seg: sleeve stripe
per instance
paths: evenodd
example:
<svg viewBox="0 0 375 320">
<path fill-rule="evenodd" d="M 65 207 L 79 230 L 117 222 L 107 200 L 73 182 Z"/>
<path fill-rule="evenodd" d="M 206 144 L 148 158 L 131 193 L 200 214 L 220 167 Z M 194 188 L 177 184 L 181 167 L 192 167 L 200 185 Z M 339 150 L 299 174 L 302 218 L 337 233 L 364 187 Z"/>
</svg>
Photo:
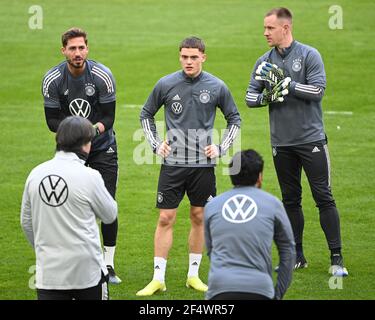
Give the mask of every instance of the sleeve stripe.
<svg viewBox="0 0 375 320">
<path fill-rule="evenodd" d="M 320 88 L 314 85 L 308 85 L 297 83 L 296 86 L 303 88 L 308 88 L 313 89 Z"/>
<path fill-rule="evenodd" d="M 153 147 L 154 147 L 154 143 L 151 137 L 150 136 L 149 132 L 147 128 L 147 125 L 146 120 L 148 119 L 144 119 L 143 121 L 142 119 L 142 126 L 147 139 L 152 146 Z"/>
<path fill-rule="evenodd" d="M 255 94 L 253 93 L 247 92 L 246 96 L 246 100 L 248 101 L 255 102 L 258 100 L 259 94 Z"/>
<path fill-rule="evenodd" d="M 107 79 L 106 83 L 108 84 L 109 88 L 111 88 L 113 93 L 113 83 L 111 78 L 106 72 L 95 66 L 94 65 L 92 71 L 94 72 L 95 70 L 95 74 L 99 75 L 99 74 L 103 76 L 106 80 Z M 104 80 L 103 77 L 102 79 Z"/>
<path fill-rule="evenodd" d="M 233 142 L 237 134 L 238 128 L 236 125 L 232 125 L 231 127 L 228 135 L 222 144 L 222 146 L 221 146 L 225 152 L 228 149 Z"/>
<path fill-rule="evenodd" d="M 48 90 L 51 83 L 56 79 L 61 76 L 61 74 L 58 70 L 58 74 L 57 72 L 54 76 L 49 77 L 47 81 L 46 80 L 44 86 L 43 91 L 43 95 L 47 97 L 49 97 L 49 93 Z"/>
<path fill-rule="evenodd" d="M 222 149 L 225 151 L 227 149 L 227 145 L 229 145 L 231 141 L 231 138 L 233 134 L 234 129 L 235 131 L 236 126 L 231 126 L 231 127 L 227 136 L 223 142 L 222 145 Z"/>
<path fill-rule="evenodd" d="M 298 84 L 295 86 L 295 90 L 306 93 L 314 94 L 319 95 L 322 91 L 322 89 L 318 87 L 310 85 L 302 85 Z"/>
<path fill-rule="evenodd" d="M 155 138 L 154 139 L 154 135 L 151 130 L 150 121 L 147 119 L 142 120 L 144 121 L 146 133 L 148 137 L 148 139 L 154 148 L 156 148 L 158 144 Z"/>
<path fill-rule="evenodd" d="M 95 66 L 92 68 L 92 72 L 103 80 L 106 84 L 108 90 L 108 94 L 109 93 L 115 92 L 114 91 L 112 80 L 109 75 L 102 70 Z"/>
<path fill-rule="evenodd" d="M 233 142 L 237 134 L 238 128 L 237 126 L 233 125 L 230 131 L 230 132 L 222 145 L 222 147 L 224 150 L 225 151 L 228 149 Z"/>
<path fill-rule="evenodd" d="M 147 138 L 149 142 L 152 146 L 154 148 L 155 148 L 159 145 L 155 138 L 154 137 L 152 132 L 150 128 L 149 121 L 149 119 L 143 119 L 142 121 L 142 125 Z"/>
<path fill-rule="evenodd" d="M 110 86 L 107 81 L 103 76 L 99 74 L 94 71 L 91 72 L 96 75 L 104 81 L 106 85 L 108 93 L 111 93 L 112 92 Z"/>
<path fill-rule="evenodd" d="M 306 90 L 315 91 L 319 91 L 320 89 L 320 88 L 313 86 L 301 86 L 297 85 L 296 88 L 300 90 Z"/>
<path fill-rule="evenodd" d="M 57 74 L 59 74 L 60 73 L 58 69 L 55 70 L 46 76 L 43 81 L 43 90 L 46 86 L 46 85 L 50 78 L 51 78 Z"/>
</svg>

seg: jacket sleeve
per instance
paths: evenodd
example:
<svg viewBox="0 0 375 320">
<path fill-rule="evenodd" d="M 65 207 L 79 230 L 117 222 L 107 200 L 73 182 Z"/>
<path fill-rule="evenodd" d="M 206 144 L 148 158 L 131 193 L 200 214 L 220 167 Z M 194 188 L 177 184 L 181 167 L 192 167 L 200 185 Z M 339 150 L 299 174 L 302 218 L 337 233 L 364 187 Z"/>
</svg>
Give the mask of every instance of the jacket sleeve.
<svg viewBox="0 0 375 320">
<path fill-rule="evenodd" d="M 42 92 L 44 100 L 44 105 L 45 117 L 48 127 L 52 132 L 56 132 L 59 125 L 62 120 L 60 110 L 61 110 L 56 80 L 61 77 L 60 71 L 56 69 L 54 71 L 47 73 L 42 82 Z"/>
<path fill-rule="evenodd" d="M 220 156 L 224 155 L 233 143 L 236 137 L 239 130 L 241 124 L 241 120 L 239 112 L 232 96 L 227 86 L 223 83 L 220 94 L 219 101 L 219 105 L 218 105 L 222 112 L 227 122 L 227 126 L 219 148 Z"/>
<path fill-rule="evenodd" d="M 160 108 L 164 103 L 162 88 L 162 82 L 163 81 L 159 80 L 152 91 L 147 100 L 141 111 L 140 118 L 141 124 L 146 138 L 150 144 L 155 153 L 162 142 L 158 134 L 155 123 L 155 119 L 154 117 Z"/>
<path fill-rule="evenodd" d="M 99 91 L 99 104 L 106 104 L 112 102 L 116 100 L 116 83 L 114 78 L 110 69 L 103 65 L 99 64 L 92 67 L 91 71 L 94 76 L 95 82 Z"/>
<path fill-rule="evenodd" d="M 262 59 L 258 59 L 254 66 L 250 79 L 248 88 L 247 89 L 246 96 L 245 100 L 248 107 L 253 108 L 266 106 L 261 104 L 262 99 L 263 97 L 263 93 L 262 93 L 265 87 L 264 82 L 259 80 L 255 80 L 255 74 L 256 70 L 259 65 L 263 60 Z"/>
<path fill-rule="evenodd" d="M 280 300 L 284 295 L 291 282 L 293 269 L 295 262 L 295 246 L 293 234 L 291 226 L 288 218 L 282 203 L 278 200 L 278 208 L 276 209 L 274 229 L 274 240 L 279 253 L 279 267 L 275 289 L 275 299 Z"/>
<path fill-rule="evenodd" d="M 94 77 L 98 92 L 99 96 L 100 113 L 100 117 L 97 122 L 101 122 L 104 126 L 106 131 L 112 128 L 114 123 L 115 118 L 116 96 L 116 83 L 112 73 L 110 69 L 105 66 L 101 64 L 97 64 L 92 67 L 91 71 Z"/>
<path fill-rule="evenodd" d="M 20 219 L 21 226 L 25 234 L 27 239 L 32 246 L 34 247 L 34 236 L 32 222 L 32 217 L 31 204 L 28 191 L 29 179 L 27 179 L 24 190 L 22 200 Z"/>
<path fill-rule="evenodd" d="M 324 66 L 321 56 L 317 50 L 311 50 L 306 57 L 305 67 L 306 69 L 306 83 L 300 83 L 292 81 L 290 85 L 290 93 L 295 96 L 302 99 L 306 100 L 319 101 L 323 98 L 326 85 L 326 78 Z"/>
<path fill-rule="evenodd" d="M 58 127 L 62 120 L 62 114 L 60 113 L 60 109 L 56 108 L 52 108 L 46 107 L 44 108 L 46 121 L 49 129 L 53 132 L 57 132 Z"/>
<path fill-rule="evenodd" d="M 104 103 L 100 103 L 101 115 L 101 119 L 98 120 L 98 122 L 101 122 L 104 126 L 106 131 L 112 128 L 115 120 L 115 115 L 116 101 L 111 101 L 113 102 Z"/>
<path fill-rule="evenodd" d="M 91 202 L 91 207 L 95 214 L 103 223 L 108 224 L 112 223 L 117 217 L 117 204 L 110 194 L 107 190 L 105 186 L 104 182 L 99 172 L 93 169 L 92 170 L 92 184 L 91 182 L 92 187 Z"/>
</svg>

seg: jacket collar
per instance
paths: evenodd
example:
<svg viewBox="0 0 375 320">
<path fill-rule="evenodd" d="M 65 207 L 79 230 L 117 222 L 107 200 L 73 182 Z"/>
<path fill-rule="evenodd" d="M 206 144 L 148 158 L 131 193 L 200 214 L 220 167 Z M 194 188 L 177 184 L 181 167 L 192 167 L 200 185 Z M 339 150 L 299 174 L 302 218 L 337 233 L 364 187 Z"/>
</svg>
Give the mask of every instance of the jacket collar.
<svg viewBox="0 0 375 320">
<path fill-rule="evenodd" d="M 280 52 L 276 47 L 275 49 L 278 54 L 283 58 L 286 58 L 296 45 L 297 43 L 297 41 L 293 40 L 293 41 L 289 47 L 285 48 L 282 49 L 282 52 Z"/>
<path fill-rule="evenodd" d="M 181 73 L 185 80 L 189 82 L 190 83 L 194 83 L 200 80 L 202 77 L 204 73 L 204 71 L 202 70 L 199 75 L 194 78 L 189 77 L 182 69 Z"/>
<path fill-rule="evenodd" d="M 73 152 L 71 152 L 57 151 L 55 155 L 56 160 L 57 159 L 68 160 L 77 161 L 81 163 L 81 164 L 85 164 L 85 161 L 81 159 Z"/>
</svg>

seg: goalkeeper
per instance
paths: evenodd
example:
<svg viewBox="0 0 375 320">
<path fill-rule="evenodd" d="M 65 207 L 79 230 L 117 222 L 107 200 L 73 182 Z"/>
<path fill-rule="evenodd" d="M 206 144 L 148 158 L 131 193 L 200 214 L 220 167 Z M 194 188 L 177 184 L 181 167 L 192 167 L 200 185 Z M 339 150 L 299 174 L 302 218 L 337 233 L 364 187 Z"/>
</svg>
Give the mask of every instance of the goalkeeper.
<svg viewBox="0 0 375 320">
<path fill-rule="evenodd" d="M 65 58 L 63 62 L 49 70 L 44 77 L 42 83 L 42 92 L 44 100 L 44 108 L 45 116 L 48 127 L 52 132 L 56 132 L 58 127 L 62 120 L 69 116 L 82 116 L 94 124 L 96 135 L 92 142 L 92 147 L 88 157 L 82 156 L 88 166 L 100 172 L 107 189 L 114 199 L 117 190 L 118 168 L 117 144 L 113 127 L 115 119 L 116 95 L 116 84 L 111 71 L 105 66 L 87 58 L 89 51 L 87 34 L 83 29 L 72 28 L 63 33 L 61 51 Z M 114 260 L 118 229 L 118 222 L 117 217 L 114 222 L 110 224 L 101 223 L 104 248 L 104 258 L 109 274 L 109 283 L 118 285 L 122 281 L 116 274 L 114 267 Z"/>
<path fill-rule="evenodd" d="M 293 39 L 292 30 L 292 14 L 287 8 L 275 8 L 268 12 L 264 19 L 264 35 L 269 45 L 272 49 L 259 58 L 254 67 L 246 96 L 246 103 L 251 108 L 269 106 L 270 131 L 274 164 L 277 174 L 282 196 L 282 200 L 292 226 L 296 245 L 296 260 L 295 269 L 307 267 L 307 262 L 303 250 L 303 243 L 304 217 L 301 204 L 302 197 L 301 176 L 302 167 L 305 172 L 320 215 L 320 223 L 325 235 L 331 255 L 331 266 L 328 271 L 336 276 L 345 276 L 349 274 L 343 264 L 339 214 L 331 191 L 330 178 L 330 167 L 326 136 L 323 124 L 321 102 L 326 85 L 326 79 L 323 61 L 318 51 Z"/>
</svg>

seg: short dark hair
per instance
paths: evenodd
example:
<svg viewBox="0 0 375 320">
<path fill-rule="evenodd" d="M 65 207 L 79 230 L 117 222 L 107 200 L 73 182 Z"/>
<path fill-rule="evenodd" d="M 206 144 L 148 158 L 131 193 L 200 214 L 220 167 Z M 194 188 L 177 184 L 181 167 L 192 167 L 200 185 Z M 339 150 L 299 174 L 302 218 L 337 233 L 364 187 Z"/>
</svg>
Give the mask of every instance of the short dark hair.
<svg viewBox="0 0 375 320">
<path fill-rule="evenodd" d="M 69 116 L 62 121 L 59 125 L 57 131 L 55 139 L 56 139 L 56 151 L 75 152 L 80 152 L 82 147 L 88 143 L 94 138 L 95 134 L 95 130 L 91 122 L 85 118 L 77 116 Z"/>
<path fill-rule="evenodd" d="M 229 165 L 229 172 L 231 180 L 233 185 L 238 186 L 251 186 L 255 185 L 259 177 L 259 174 L 263 172 L 264 162 L 262 158 L 255 150 L 250 149 L 238 152 L 234 155 Z"/>
<path fill-rule="evenodd" d="M 70 29 L 63 33 L 61 38 L 63 47 L 66 47 L 68 40 L 79 37 L 83 37 L 86 45 L 87 45 L 88 42 L 87 37 L 87 33 L 83 30 L 79 28 L 74 27 Z"/>
<path fill-rule="evenodd" d="M 199 38 L 194 36 L 192 36 L 187 38 L 186 38 L 181 42 L 179 48 L 179 50 L 180 52 L 182 48 L 197 48 L 200 52 L 204 53 L 205 51 L 205 45 L 202 39 Z"/>
<path fill-rule="evenodd" d="M 271 16 L 272 15 L 276 15 L 276 16 L 278 19 L 283 18 L 289 20 L 291 24 L 293 19 L 292 14 L 292 12 L 288 9 L 284 7 L 277 7 L 279 8 L 274 8 L 270 10 L 270 11 L 266 13 L 265 17 Z"/>
</svg>

